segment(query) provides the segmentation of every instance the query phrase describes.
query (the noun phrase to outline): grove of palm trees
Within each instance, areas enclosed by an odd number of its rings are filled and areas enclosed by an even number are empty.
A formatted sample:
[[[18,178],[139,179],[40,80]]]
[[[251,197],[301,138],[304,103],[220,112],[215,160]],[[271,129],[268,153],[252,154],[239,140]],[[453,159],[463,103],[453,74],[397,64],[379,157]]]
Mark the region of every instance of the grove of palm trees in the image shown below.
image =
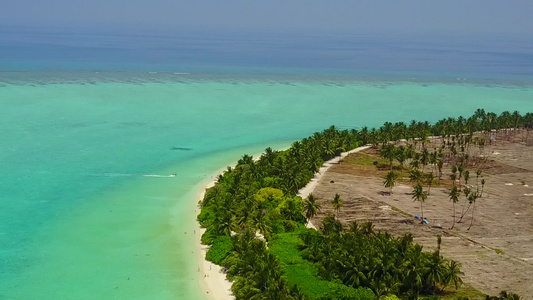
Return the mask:
[[[505,113],[497,115],[479,110],[467,120],[461,117],[444,119],[433,124],[413,121],[410,125],[385,123],[381,128],[341,131],[332,127],[295,143],[287,150],[277,151],[267,148],[258,161],[245,154],[234,168],[229,168],[217,178],[215,186],[209,188],[200,204],[202,210],[197,219],[206,230],[201,242],[211,245],[206,258],[224,267],[228,278],[233,281],[232,291],[237,299],[375,299],[379,297],[396,297],[410,299],[425,297],[457,298],[481,293],[464,294],[461,287],[466,266],[454,259],[447,257],[448,235],[441,226],[438,239],[433,235],[429,252],[408,232],[383,231],[379,220],[390,211],[401,215],[400,221],[413,230],[432,230],[430,225],[419,224],[428,215],[430,224],[434,224],[432,198],[441,193],[449,202],[447,210],[440,213],[450,220],[450,226],[444,229],[477,232],[477,213],[483,207],[489,183],[486,179],[486,169],[494,165],[487,157],[491,147],[503,140],[520,137],[527,145],[529,138],[529,131],[533,129],[533,114]],[[378,180],[378,185],[367,185],[365,192],[372,195],[363,200],[379,208],[368,214],[376,216],[375,222],[360,222],[356,214],[350,216],[347,212],[354,208],[352,189],[357,182],[342,184],[344,178],[354,174],[342,174],[334,180],[323,178],[329,192],[314,192],[305,200],[297,196],[298,190],[305,186],[324,162],[346,151],[366,144],[373,144],[371,161],[366,161],[366,180]],[[408,212],[383,208],[371,199],[377,196],[392,201],[394,197],[408,197],[411,207],[416,203],[421,219],[415,222]],[[304,226],[310,221],[320,228],[318,232]],[[344,167],[351,158],[347,157],[338,167]],[[257,232],[265,237],[265,242],[257,238]]]

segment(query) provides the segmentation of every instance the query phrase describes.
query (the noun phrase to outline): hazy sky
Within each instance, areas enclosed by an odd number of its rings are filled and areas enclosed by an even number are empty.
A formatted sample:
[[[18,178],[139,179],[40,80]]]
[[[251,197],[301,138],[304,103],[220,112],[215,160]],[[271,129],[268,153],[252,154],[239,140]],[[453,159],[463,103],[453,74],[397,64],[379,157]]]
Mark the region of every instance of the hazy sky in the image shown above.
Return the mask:
[[[71,0],[0,0],[0,25],[5,29],[21,26],[48,26],[70,28],[86,27],[90,28],[127,29],[143,28],[156,29],[168,29],[174,31],[195,29],[212,30],[313,32],[332,33],[338,32],[353,33],[414,33],[504,35],[512,35],[520,37],[533,37],[533,0],[404,0],[400,1],[370,0],[268,0],[264,1],[246,0]]]

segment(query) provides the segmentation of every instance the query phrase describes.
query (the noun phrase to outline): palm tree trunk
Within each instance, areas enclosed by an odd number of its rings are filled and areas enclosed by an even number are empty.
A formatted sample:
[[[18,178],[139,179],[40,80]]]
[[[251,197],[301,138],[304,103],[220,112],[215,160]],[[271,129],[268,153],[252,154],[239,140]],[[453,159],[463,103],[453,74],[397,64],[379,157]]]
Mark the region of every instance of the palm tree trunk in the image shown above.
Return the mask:
[[[474,204],[471,217],[471,221],[470,225],[467,230],[470,230],[471,226],[472,227],[474,219],[475,203],[474,201]]]
[[[455,203],[452,199],[453,214],[452,219],[452,227],[449,229],[453,229],[455,225]]]
[[[459,223],[461,223],[463,218],[468,212],[472,204],[470,203],[466,210],[467,211],[462,212],[460,219],[458,222]],[[463,209],[464,211],[464,206]],[[466,205],[466,202],[465,203]]]
[[[421,218],[422,222],[421,220],[422,224],[424,220],[423,213],[423,201],[419,202],[421,203]]]
[[[461,222],[463,217],[465,213],[465,209],[467,201],[467,199],[465,199],[463,204],[462,209],[460,220],[457,222],[459,223]]]

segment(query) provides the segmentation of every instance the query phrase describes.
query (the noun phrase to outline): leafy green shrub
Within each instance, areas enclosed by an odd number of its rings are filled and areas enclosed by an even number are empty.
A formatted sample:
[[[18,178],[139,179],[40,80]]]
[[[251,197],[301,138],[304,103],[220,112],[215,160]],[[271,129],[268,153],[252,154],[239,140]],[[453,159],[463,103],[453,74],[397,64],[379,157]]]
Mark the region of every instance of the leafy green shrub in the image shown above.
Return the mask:
[[[212,245],[206,254],[206,259],[216,264],[220,265],[222,262],[233,248],[233,242],[229,236],[218,236],[214,241]]]
[[[506,291],[501,291],[499,295],[500,296],[492,296],[486,295],[486,299],[489,300],[518,300],[523,299],[518,295],[513,293],[509,293]]]
[[[216,217],[216,212],[210,207],[203,207],[200,214],[197,216],[197,220],[198,220],[201,226],[205,228],[208,227],[212,224]]]
[[[285,232],[285,228],[281,219],[277,218],[275,219],[271,219],[272,231],[274,233],[283,233]]]
[[[211,245],[217,237],[217,236],[213,227],[209,227],[202,235],[201,239],[201,243],[205,245]]]
[[[297,227],[297,223],[295,221],[289,220],[284,220],[283,222],[283,226],[286,232],[290,232],[294,231]]]
[[[342,284],[332,283],[331,286],[331,291],[324,296],[316,299],[319,300],[373,300],[377,298],[370,289],[361,287],[356,289],[351,287],[346,286]]]
[[[400,300],[400,298],[399,298],[395,295],[384,295],[386,296],[382,296],[378,299],[381,300]]]

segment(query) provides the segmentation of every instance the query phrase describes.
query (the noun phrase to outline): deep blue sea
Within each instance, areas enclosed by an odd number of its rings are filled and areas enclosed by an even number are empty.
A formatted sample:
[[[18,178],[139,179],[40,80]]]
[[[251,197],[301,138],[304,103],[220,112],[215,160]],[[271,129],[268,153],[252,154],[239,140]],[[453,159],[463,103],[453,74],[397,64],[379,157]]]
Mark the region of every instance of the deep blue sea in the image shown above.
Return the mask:
[[[436,120],[447,116],[470,115],[477,107],[498,113],[505,111],[533,112],[533,42],[497,37],[449,37],[349,35],[322,35],[287,33],[170,32],[134,32],[0,28],[0,299],[202,299],[205,291],[201,288],[194,234],[196,196],[200,187],[216,173],[237,160],[244,153],[255,154],[270,146],[278,149],[331,125],[349,129],[381,125],[384,121]]]

